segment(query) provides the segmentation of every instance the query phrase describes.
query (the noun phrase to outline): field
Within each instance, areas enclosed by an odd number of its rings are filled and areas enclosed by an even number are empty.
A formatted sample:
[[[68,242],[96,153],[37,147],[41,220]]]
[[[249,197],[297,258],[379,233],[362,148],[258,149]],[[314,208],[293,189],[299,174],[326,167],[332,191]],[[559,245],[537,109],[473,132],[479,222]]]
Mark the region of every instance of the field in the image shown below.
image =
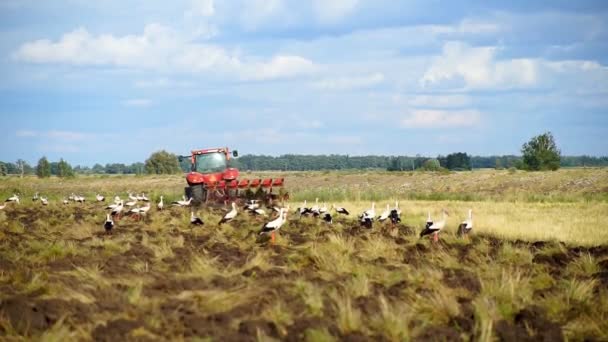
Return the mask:
[[[145,220],[121,219],[112,235],[105,235],[102,225],[105,217],[104,206],[93,201],[95,193],[126,196],[126,191],[145,192],[156,202],[162,193],[167,201],[181,197],[184,182],[181,176],[90,176],[71,179],[0,178],[0,195],[22,194],[23,203],[0,210],[0,340],[38,339],[46,341],[85,340],[215,340],[219,341],[276,340],[332,341],[337,340],[483,340],[608,340],[608,169],[573,169],[547,173],[532,173],[487,170],[461,173],[316,172],[247,174],[251,177],[286,176],[293,210],[303,200],[342,204],[357,214],[375,201],[379,210],[399,199],[404,222],[396,227],[376,223],[371,230],[359,227],[354,217],[339,217],[331,226],[311,218],[300,219],[292,212],[273,245],[256,235],[264,221],[241,213],[234,222],[217,226],[224,210],[200,210],[205,226],[191,227],[188,208],[169,208],[162,212],[152,211]],[[429,209],[435,218],[443,207],[451,214],[438,244],[418,237]],[[473,209],[475,226],[472,236],[463,240],[454,233],[469,208]],[[88,197],[87,204],[59,204],[72,192]],[[36,190],[52,202],[46,208],[29,200]]]

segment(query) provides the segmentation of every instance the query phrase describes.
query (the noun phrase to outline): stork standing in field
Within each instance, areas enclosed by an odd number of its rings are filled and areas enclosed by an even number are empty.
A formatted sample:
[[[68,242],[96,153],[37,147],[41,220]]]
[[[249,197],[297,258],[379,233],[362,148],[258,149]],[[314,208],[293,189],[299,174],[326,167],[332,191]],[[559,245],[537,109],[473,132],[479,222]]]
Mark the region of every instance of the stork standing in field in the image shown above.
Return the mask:
[[[261,235],[266,234],[270,234],[271,238],[271,242],[274,243],[275,241],[275,232],[279,230],[286,220],[287,214],[289,207],[287,209],[281,208],[279,212],[279,216],[275,219],[265,224],[262,228],[259,234]]]
[[[332,223],[333,225],[333,219],[331,213],[328,212],[323,215],[323,220],[327,223],[331,225]]]
[[[307,214],[309,210],[309,208],[307,206],[307,200],[304,200],[302,206],[296,209],[296,212],[299,213],[300,217]]]
[[[124,204],[128,207],[133,207],[137,204],[137,200],[133,200],[128,202],[127,202]]]
[[[114,223],[109,213],[106,216],[106,219],[104,223],[104,228],[107,234],[111,234],[111,232],[114,226]]]
[[[162,211],[164,207],[163,197],[161,194],[160,199],[160,200],[158,204],[157,205],[158,210],[161,211]]]
[[[261,207],[258,200],[249,200],[244,207],[244,210],[248,210],[248,211],[252,212]]]
[[[44,206],[47,206],[49,204],[48,199],[48,197],[40,197],[41,204]]]
[[[319,208],[319,214],[323,215],[324,214],[328,212],[328,209],[326,205],[326,202],[324,202],[322,207]]]
[[[232,201],[231,206],[232,206],[232,210],[225,214],[221,220],[219,221],[218,225],[228,222],[232,220],[236,217],[238,212],[237,213],[236,203]]]
[[[267,216],[267,214],[265,210],[261,208],[258,208],[251,211],[251,213],[255,216]]]
[[[96,200],[99,202],[103,202],[105,201],[105,197],[98,193],[97,195],[96,193]]]
[[[401,222],[401,208],[400,210],[398,201],[396,201],[395,206],[390,212],[389,217],[391,221],[392,225],[394,225]]]
[[[33,197],[32,196],[32,201],[34,201],[34,202],[38,200],[39,198],[39,194],[37,191]]]
[[[334,205],[336,204],[332,204],[332,208],[339,214],[346,215],[348,216],[349,215],[349,211],[343,207],[338,207]]]
[[[141,200],[145,202],[149,202],[151,200],[144,194],[146,193],[142,193],[141,198]]]
[[[469,209],[468,214],[468,218],[459,225],[458,234],[458,236],[468,236],[468,234],[473,228],[473,224],[472,209]]]
[[[117,216],[119,220],[120,219],[122,211],[124,210],[124,203],[121,199],[121,201],[116,207],[112,209],[111,214],[113,217]]]
[[[430,226],[429,227],[424,229],[420,234],[421,238],[426,235],[431,235],[432,233],[432,237],[434,242],[438,242],[438,235],[440,231],[444,228],[446,223],[448,214],[446,210],[442,210],[443,218],[441,221],[435,222]]]
[[[68,205],[69,204],[69,200],[64,198],[62,202],[64,205]]]
[[[314,217],[318,217],[320,214],[320,209],[318,203],[318,198],[316,198],[315,201],[315,203],[310,209],[311,212]]]
[[[426,229],[433,225],[433,221],[431,217],[430,211],[428,211],[428,214],[425,226],[425,230]]]
[[[378,218],[379,223],[380,222],[383,222],[387,220],[389,218],[390,212],[390,206],[391,205],[387,204],[386,209]]]
[[[376,215],[375,208],[375,202],[372,202],[372,207],[369,209],[365,211],[359,216],[361,225],[365,226],[367,228],[372,228],[373,220],[374,220]]]
[[[145,217],[150,210],[151,208],[151,204],[148,202],[146,205],[140,208],[140,215],[143,215]]]
[[[190,223],[193,225],[204,225],[204,224],[203,220],[192,212],[191,211]]]
[[[173,202],[172,201],[172,205],[176,206],[185,207],[190,206],[191,202],[192,202],[192,198],[190,198],[186,201],[187,200],[181,200]]]
[[[12,203],[14,203],[19,204],[20,202],[19,196],[15,194],[13,194],[13,196],[8,198],[5,202]]]

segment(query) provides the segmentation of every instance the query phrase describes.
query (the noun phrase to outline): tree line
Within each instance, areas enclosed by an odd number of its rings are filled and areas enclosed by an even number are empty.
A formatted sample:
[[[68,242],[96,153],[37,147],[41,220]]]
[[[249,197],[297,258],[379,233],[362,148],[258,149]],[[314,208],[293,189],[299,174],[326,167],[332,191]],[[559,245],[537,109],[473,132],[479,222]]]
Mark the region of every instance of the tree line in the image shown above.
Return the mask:
[[[229,166],[245,171],[304,171],[366,169],[378,169],[392,171],[424,170],[429,171],[454,170],[459,171],[481,168],[537,170],[555,170],[561,167],[608,167],[608,157],[580,156],[562,156],[551,133],[547,132],[532,138],[522,146],[522,156],[509,155],[503,156],[471,156],[463,152],[459,152],[433,157],[419,156],[392,156],[372,155],[366,156],[332,155],[303,155],[289,154],[278,156],[256,155],[247,155],[230,159]],[[21,158],[15,162],[0,162],[0,175],[15,174],[25,175],[34,174],[44,178],[53,175],[60,177],[71,177],[77,174],[173,174],[183,172],[189,172],[191,168],[189,158],[180,161],[176,155],[165,151],[156,151],[144,163],[140,162],[129,164],[114,163],[102,165],[97,163],[93,167],[83,166],[72,167],[67,161],[61,159],[57,162],[49,162],[46,157],[42,157],[34,168]]]

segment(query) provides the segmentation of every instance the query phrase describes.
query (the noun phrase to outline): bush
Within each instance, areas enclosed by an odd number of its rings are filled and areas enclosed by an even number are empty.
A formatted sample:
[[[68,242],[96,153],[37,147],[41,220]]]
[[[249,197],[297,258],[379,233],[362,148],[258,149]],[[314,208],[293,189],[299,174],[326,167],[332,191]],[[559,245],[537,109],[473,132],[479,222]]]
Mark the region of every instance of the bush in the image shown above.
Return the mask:
[[[440,166],[440,163],[438,159],[427,159],[423,164],[418,170],[425,171],[439,171],[446,170]]]
[[[179,173],[181,169],[176,155],[163,150],[154,153],[147,159],[145,163],[145,167],[146,173],[151,174],[174,174]]]

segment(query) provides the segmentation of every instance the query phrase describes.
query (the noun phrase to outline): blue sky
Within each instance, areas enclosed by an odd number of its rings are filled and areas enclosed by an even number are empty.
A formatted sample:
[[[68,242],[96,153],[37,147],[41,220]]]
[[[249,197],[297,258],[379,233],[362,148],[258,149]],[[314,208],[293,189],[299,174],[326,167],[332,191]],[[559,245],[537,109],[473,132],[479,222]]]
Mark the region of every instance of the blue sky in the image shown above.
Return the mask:
[[[13,161],[20,157],[33,163],[44,154],[53,161],[62,157],[75,164],[142,161],[159,148],[186,155],[191,148],[227,146],[239,149],[241,153],[262,154],[307,153],[434,155],[460,151],[476,155],[517,154],[524,141],[544,131],[553,131],[564,154],[607,155],[608,146],[608,6],[605,1],[506,1],[500,4],[486,1],[292,0],[91,1],[83,0],[50,1],[0,0],[0,160]]]

